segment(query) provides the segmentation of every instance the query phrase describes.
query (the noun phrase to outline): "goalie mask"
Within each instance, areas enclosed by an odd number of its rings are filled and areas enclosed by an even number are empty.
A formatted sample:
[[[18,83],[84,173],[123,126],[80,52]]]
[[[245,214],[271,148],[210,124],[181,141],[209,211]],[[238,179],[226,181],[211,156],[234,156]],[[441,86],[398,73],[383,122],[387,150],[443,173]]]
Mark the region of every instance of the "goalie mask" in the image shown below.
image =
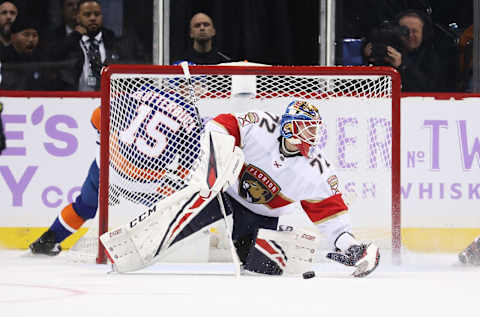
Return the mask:
[[[295,145],[302,155],[308,158],[310,157],[310,151],[311,147],[317,145],[319,142],[320,125],[323,123],[317,107],[314,106],[305,101],[293,101],[288,105],[286,110],[281,119],[281,135],[291,144]]]

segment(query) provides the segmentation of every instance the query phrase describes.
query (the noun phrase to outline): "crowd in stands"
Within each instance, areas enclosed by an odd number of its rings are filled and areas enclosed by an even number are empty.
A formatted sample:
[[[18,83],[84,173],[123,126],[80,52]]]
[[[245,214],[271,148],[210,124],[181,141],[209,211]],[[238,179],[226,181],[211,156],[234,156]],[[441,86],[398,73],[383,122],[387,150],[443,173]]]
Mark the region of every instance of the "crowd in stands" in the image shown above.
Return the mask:
[[[38,24],[38,20],[29,11],[21,12],[13,0],[10,1],[0,1],[0,27],[1,41],[0,59],[2,66],[2,80],[0,84],[0,89],[15,90],[96,91],[100,89],[100,72],[102,67],[114,63],[146,63],[144,50],[135,38],[125,37],[117,37],[114,32],[103,25],[103,16],[101,2],[96,0],[62,0],[64,24],[54,29],[44,31]]]
[[[33,18],[30,10],[23,10],[16,4],[16,0],[1,0],[0,5],[0,61],[2,65],[0,89],[15,90],[98,91],[100,82],[100,71],[103,66],[115,63],[151,63],[146,52],[152,49],[144,48],[135,36],[127,32],[128,36],[119,37],[103,24],[103,11],[101,1],[93,0],[61,0],[63,25],[46,29],[39,27],[38,18]],[[467,28],[464,33],[456,34],[452,41],[456,43],[448,49],[438,48],[435,33],[438,29],[433,22],[431,16],[431,8],[424,8],[397,6],[387,13],[377,14],[369,26],[370,30],[361,35],[361,65],[373,65],[390,66],[396,68],[401,74],[403,91],[433,92],[454,91],[471,91],[473,27]],[[216,31],[213,18],[203,12],[197,12],[191,17],[188,37],[191,41],[191,45],[184,53],[172,57],[171,62],[186,60],[194,64],[216,64],[232,61],[231,55],[215,46]]]

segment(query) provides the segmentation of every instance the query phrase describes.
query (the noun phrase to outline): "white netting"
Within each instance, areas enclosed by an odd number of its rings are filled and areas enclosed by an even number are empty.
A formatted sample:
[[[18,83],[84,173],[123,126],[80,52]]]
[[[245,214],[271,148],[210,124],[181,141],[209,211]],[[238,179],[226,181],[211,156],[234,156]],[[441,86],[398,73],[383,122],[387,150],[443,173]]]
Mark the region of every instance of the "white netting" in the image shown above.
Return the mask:
[[[111,79],[110,96],[110,147],[109,151],[110,177],[109,199],[111,204],[117,204],[120,196],[135,203],[147,206],[174,193],[188,184],[188,179],[200,156],[200,146],[201,120],[197,117],[195,108],[184,94],[170,88],[172,85],[161,80],[134,80],[115,77]],[[185,87],[185,82],[179,80],[174,85]]]
[[[319,145],[338,171],[342,189],[350,203],[354,231],[362,238],[373,240],[385,247],[392,247],[392,155],[392,78],[387,75],[357,75],[348,73],[348,68],[339,68],[339,75],[327,75],[297,72],[293,66],[286,74],[267,74],[264,70],[257,76],[253,70],[241,74],[236,66],[232,76],[224,66],[219,74],[196,73],[193,66],[192,79],[200,113],[204,118],[227,112],[239,112],[257,109],[271,112],[279,117],[292,99],[307,99],[319,107],[323,120],[322,137]],[[138,206],[148,206],[157,200],[170,195],[186,185],[200,155],[198,144],[200,133],[185,80],[182,74],[169,75],[160,68],[147,74],[115,73],[110,76],[110,147],[109,222],[111,228],[123,223],[142,209]],[[303,217],[287,216],[280,223],[305,225]],[[212,227],[213,245],[226,245],[218,240],[218,228]]]

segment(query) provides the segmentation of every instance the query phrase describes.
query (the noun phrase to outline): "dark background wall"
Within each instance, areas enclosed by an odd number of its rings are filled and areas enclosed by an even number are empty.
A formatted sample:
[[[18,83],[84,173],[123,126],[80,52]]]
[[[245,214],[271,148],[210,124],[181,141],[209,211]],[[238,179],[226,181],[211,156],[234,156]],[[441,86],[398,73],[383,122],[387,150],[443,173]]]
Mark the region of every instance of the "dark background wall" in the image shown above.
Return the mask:
[[[319,0],[311,0],[294,1],[288,0],[248,0],[236,1],[214,0],[177,0],[171,1],[170,60],[172,61],[191,45],[191,41],[189,37],[189,21],[196,12],[204,12],[212,18],[217,32],[216,44],[219,49],[234,60],[246,60],[253,62],[272,64],[295,65],[314,65],[318,63]]]

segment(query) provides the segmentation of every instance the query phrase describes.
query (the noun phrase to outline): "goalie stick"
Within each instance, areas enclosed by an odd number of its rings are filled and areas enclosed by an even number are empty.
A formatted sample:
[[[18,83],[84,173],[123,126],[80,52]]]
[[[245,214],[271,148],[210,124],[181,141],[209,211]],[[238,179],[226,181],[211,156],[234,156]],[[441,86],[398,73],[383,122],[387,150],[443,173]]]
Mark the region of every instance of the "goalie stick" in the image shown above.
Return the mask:
[[[202,127],[202,123],[198,108],[198,104],[193,84],[191,79],[191,75],[189,69],[188,64],[189,63],[184,61],[180,63],[180,65],[184,74],[187,84],[193,108],[195,109],[196,119],[197,117],[197,123]]]
[[[217,197],[222,214],[224,219],[226,232],[228,239],[230,247],[230,251],[235,268],[236,276],[239,277],[240,275],[240,261],[237,254],[232,238],[232,232],[228,223],[227,216],[224,205],[223,201],[225,195],[223,195],[223,191],[220,191]],[[185,76],[187,83],[188,88],[189,86],[189,91],[193,106],[196,111],[197,119],[201,125],[201,120],[200,115],[198,109],[198,104],[193,84],[191,79],[191,75],[189,69],[188,62],[185,61],[180,63]]]

